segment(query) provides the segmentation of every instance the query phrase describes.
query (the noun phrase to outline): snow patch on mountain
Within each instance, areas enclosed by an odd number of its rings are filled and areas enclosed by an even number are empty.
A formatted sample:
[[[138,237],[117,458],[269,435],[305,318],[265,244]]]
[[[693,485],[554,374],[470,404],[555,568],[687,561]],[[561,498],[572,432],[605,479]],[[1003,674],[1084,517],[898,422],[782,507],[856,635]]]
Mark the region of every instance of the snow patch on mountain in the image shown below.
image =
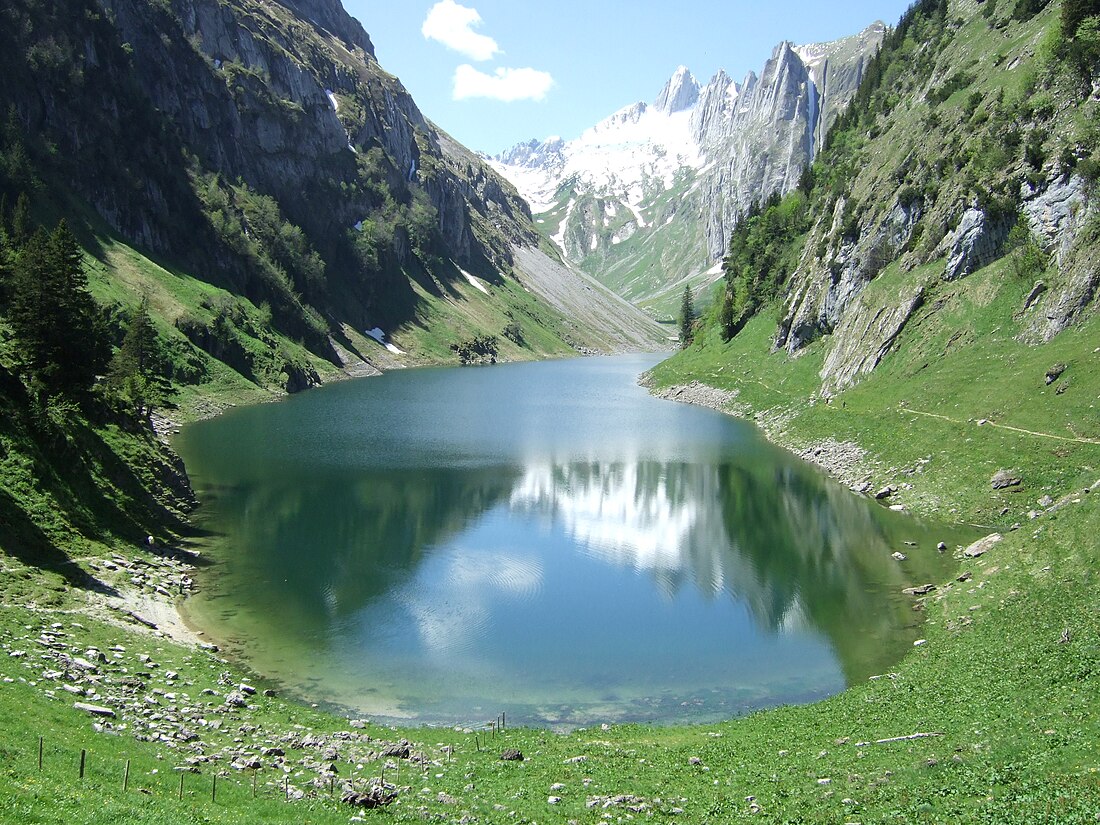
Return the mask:
[[[545,211],[557,202],[562,183],[571,182],[575,190],[618,199],[636,206],[649,194],[648,188],[658,183],[665,189],[671,187],[678,169],[702,165],[701,148],[692,135],[690,109],[667,111],[685,98],[682,92],[673,91],[665,109],[639,102],[625,107],[586,131],[577,139],[565,142],[558,138],[523,144],[489,161],[495,168],[514,184],[536,213]]]
[[[459,271],[465,278],[469,284],[484,294],[489,295],[490,293],[483,281],[460,267],[459,266]]]
[[[573,212],[576,205],[576,198],[571,198],[566,208],[566,212],[560,223],[559,230],[551,239],[559,249],[565,250],[565,232]]]

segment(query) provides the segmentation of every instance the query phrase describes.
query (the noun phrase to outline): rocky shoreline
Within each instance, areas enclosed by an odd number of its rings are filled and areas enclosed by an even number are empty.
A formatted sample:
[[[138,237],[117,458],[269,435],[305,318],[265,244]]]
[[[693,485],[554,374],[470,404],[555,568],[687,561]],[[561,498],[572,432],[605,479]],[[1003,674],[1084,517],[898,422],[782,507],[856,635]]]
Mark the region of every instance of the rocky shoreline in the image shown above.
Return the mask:
[[[872,473],[868,463],[868,452],[855,442],[825,439],[807,444],[795,444],[783,432],[783,425],[788,417],[779,410],[754,412],[748,405],[738,401],[739,391],[719,389],[694,379],[691,383],[661,388],[653,387],[649,377],[645,374],[639,382],[657,398],[692,404],[755,422],[771,442],[792,452],[804,460],[814,464],[855,492],[865,495],[872,490]]]
[[[163,749],[161,758],[178,773],[258,774],[265,786],[271,786],[291,800],[321,794],[358,792],[376,785],[394,795],[411,791],[383,779],[387,770],[399,777],[401,761],[411,765],[406,775],[413,778],[434,765],[442,765],[447,755],[416,750],[407,740],[388,741],[367,734],[365,721],[348,721],[349,729],[330,732],[311,731],[300,725],[269,726],[258,713],[275,693],[257,689],[224,669],[211,688],[194,682],[194,673],[173,670],[154,640],[146,647],[130,635],[102,648],[85,643],[86,627],[68,616],[57,616],[37,626],[25,625],[25,633],[5,640],[0,647],[14,666],[6,682],[17,676],[52,699],[66,703],[87,716],[97,733],[126,734],[138,741],[153,742]],[[152,630],[141,615],[134,617],[139,627]]]
[[[116,552],[106,559],[89,560],[86,564],[100,584],[90,595],[89,612],[109,622],[143,630],[153,635],[167,638],[187,646],[217,650],[214,646],[201,641],[202,632],[192,629],[185,621],[177,602],[192,592],[195,586],[193,576],[199,558],[198,554],[180,550],[163,550],[151,545],[151,554],[128,557]]]

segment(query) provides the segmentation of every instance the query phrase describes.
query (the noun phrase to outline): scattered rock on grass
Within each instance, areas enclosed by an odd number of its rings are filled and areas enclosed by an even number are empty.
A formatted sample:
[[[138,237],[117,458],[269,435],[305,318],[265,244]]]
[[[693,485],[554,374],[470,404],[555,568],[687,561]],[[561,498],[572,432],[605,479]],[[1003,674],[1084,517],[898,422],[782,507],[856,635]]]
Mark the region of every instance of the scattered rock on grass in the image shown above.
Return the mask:
[[[924,596],[937,588],[934,584],[929,583],[924,585],[902,589],[904,594],[912,596]]]
[[[1004,538],[1001,534],[995,533],[987,536],[971,544],[963,550],[963,556],[967,558],[976,558],[982,556]]]
[[[1022,485],[1022,480],[1014,471],[1006,469],[1000,469],[992,477],[990,483],[993,490],[1011,489]]]
[[[100,717],[113,718],[116,716],[115,711],[109,708],[97,705],[81,702],[74,702],[73,708],[84,711],[94,716]]]
[[[1048,386],[1053,383],[1066,371],[1067,367],[1065,364],[1058,363],[1049,368],[1046,372],[1045,377],[1045,382]]]
[[[365,792],[361,793],[350,791],[343,795],[342,802],[352,806],[372,809],[383,807],[393,802],[397,795],[396,792],[391,792],[380,786],[375,785]]]

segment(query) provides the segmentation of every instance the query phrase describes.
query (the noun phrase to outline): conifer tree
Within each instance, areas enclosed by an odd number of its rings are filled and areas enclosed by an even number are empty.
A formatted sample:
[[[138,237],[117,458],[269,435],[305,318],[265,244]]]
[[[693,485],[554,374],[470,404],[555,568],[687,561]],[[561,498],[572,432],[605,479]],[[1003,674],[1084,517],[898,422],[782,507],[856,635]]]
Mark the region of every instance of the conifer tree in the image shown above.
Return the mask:
[[[14,246],[21,246],[29,239],[32,229],[29,211],[29,201],[25,192],[21,192],[17,198],[12,217],[11,239]]]
[[[111,361],[108,378],[109,384],[121,401],[130,407],[130,411],[138,418],[145,417],[161,399],[162,394],[155,380],[155,360],[157,349],[157,336],[148,311],[148,300],[144,296],[130,322],[120,348]]]
[[[680,317],[680,339],[681,347],[685,348],[693,341],[693,326],[695,317],[692,292],[690,285],[685,285],[684,295],[682,299]]]
[[[78,394],[90,388],[98,371],[104,366],[104,338],[95,303],[89,292],[80,249],[75,239],[62,221],[51,235],[40,229],[31,234],[18,253],[11,275],[9,319],[13,328],[23,366],[37,384],[40,395],[63,394]]]

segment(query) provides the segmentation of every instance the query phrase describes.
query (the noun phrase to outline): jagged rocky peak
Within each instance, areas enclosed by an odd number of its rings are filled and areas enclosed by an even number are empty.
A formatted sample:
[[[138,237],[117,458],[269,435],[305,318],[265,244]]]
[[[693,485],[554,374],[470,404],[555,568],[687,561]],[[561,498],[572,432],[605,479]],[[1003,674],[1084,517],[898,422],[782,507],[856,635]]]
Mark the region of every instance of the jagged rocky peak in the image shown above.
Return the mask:
[[[708,133],[721,127],[718,125],[728,120],[732,113],[734,102],[741,96],[742,88],[721,68],[701,91],[699,98],[691,113],[691,132],[697,143],[703,144]]]
[[[518,144],[491,159],[503,164],[520,167],[539,167],[560,159],[564,143],[563,139],[558,136],[551,136],[542,141],[534,139]]]
[[[657,110],[672,114],[692,108],[700,97],[700,87],[697,81],[690,71],[684,66],[680,66],[667,83],[655,101],[654,106]]]
[[[629,105],[617,111],[590,129],[592,133],[599,133],[615,131],[620,127],[638,123],[650,108],[642,101]]]

